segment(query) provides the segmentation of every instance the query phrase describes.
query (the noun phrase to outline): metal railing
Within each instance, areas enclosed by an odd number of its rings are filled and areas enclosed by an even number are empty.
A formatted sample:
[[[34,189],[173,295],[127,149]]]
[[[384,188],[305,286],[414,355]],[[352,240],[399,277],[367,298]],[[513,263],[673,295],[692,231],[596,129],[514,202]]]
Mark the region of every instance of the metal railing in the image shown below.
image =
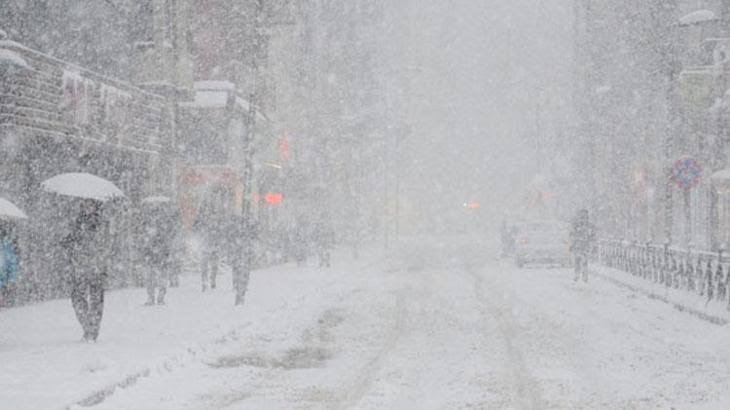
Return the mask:
[[[728,283],[730,279],[730,260],[723,248],[717,252],[696,251],[691,247],[684,249],[673,247],[669,244],[660,245],[622,240],[600,240],[598,248],[599,263],[612,268],[624,271],[653,283],[695,294],[706,299],[707,303],[714,302],[726,304],[730,311],[730,299],[728,293]]]

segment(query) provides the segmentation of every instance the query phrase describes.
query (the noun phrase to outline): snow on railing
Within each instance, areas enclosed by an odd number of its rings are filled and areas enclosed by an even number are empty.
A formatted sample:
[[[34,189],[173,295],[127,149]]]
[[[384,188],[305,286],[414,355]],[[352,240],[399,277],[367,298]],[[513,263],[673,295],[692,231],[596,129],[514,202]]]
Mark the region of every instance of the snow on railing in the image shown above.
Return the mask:
[[[730,279],[730,261],[723,248],[717,252],[696,251],[691,247],[685,249],[674,247],[669,244],[660,245],[633,241],[607,239],[599,241],[598,254],[600,263],[608,267],[624,271],[651,282],[671,288],[684,290],[705,298],[708,303],[712,301],[725,303],[730,311],[730,299],[728,293],[728,283]]]

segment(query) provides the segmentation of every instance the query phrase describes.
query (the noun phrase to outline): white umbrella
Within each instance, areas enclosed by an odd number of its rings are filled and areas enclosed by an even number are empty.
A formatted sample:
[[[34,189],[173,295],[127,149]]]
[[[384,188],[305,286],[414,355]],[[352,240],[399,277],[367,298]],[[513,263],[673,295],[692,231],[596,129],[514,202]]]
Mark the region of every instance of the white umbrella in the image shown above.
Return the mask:
[[[74,197],[87,199],[91,199],[103,202],[112,199],[125,197],[124,193],[115,185],[111,182],[103,178],[87,173],[65,173],[53,177],[43,182],[41,185],[44,191]]]
[[[20,209],[15,205],[9,201],[3,198],[0,198],[0,219],[4,218],[23,219],[27,219],[27,215]]]

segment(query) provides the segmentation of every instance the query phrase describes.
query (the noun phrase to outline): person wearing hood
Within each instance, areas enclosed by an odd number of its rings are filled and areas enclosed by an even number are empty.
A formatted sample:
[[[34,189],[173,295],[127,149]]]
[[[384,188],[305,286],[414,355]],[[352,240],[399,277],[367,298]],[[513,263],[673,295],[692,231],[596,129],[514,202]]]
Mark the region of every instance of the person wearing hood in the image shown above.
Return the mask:
[[[319,220],[314,229],[312,241],[313,241],[317,254],[320,268],[327,268],[331,267],[331,250],[335,242],[335,233],[328,218],[324,216],[319,219]]]
[[[90,199],[86,199],[81,202],[78,214],[72,226],[71,231],[62,241],[62,245],[66,252],[70,263],[71,271],[71,301],[77,318],[83,329],[83,340],[91,342],[97,340],[103,313],[104,299],[104,289],[107,272],[107,266],[108,257],[107,252],[108,224],[103,220],[102,215],[101,203]]]
[[[145,223],[142,229],[142,235],[140,239],[142,257],[147,273],[146,283],[148,298],[145,305],[164,305],[168,282],[170,277],[171,259],[173,255],[173,247],[176,231],[172,214],[166,210],[168,203],[155,203],[146,205],[143,211]]]
[[[230,218],[230,226],[228,230],[230,234],[229,251],[229,259],[232,270],[232,282],[235,295],[235,305],[243,305],[244,303],[250,280],[250,276],[254,266],[255,261],[254,250],[254,243],[258,236],[258,224],[246,218],[239,214],[233,214]]]
[[[229,210],[228,198],[226,198],[225,192],[215,192],[204,204],[200,211],[194,224],[194,229],[201,239],[201,288],[204,293],[208,288],[212,289],[216,288],[220,262],[221,258],[224,254],[228,239],[228,232],[226,232],[226,225],[228,224]]]
[[[596,238],[596,228],[590,221],[588,210],[582,208],[573,221],[570,236],[571,242],[570,249],[574,256],[574,267],[575,271],[574,282],[582,278],[584,282],[588,282],[588,260]]]
[[[15,297],[16,283],[18,279],[20,258],[17,238],[14,234],[11,223],[4,221],[0,221],[0,307],[13,305],[15,301]]]

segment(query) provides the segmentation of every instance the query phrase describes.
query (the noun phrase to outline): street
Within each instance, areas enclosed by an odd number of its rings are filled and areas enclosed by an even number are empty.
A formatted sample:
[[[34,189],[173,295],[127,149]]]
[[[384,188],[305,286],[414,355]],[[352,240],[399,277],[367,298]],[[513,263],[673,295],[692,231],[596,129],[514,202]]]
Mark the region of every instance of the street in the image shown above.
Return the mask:
[[[145,0],[12,0],[0,8],[0,410],[77,409],[730,409],[730,0],[589,2],[387,0]]]
[[[230,337],[219,340],[196,360],[167,372],[157,372],[103,399],[96,408],[174,409],[353,408],[373,409],[512,408],[524,409],[569,408],[724,408],[730,403],[729,384],[730,348],[727,344],[728,329],[701,320],[598,279],[586,284],[572,282],[571,272],[563,269],[515,269],[509,261],[500,261],[490,247],[469,237],[447,243],[424,240],[410,241],[382,270],[378,263],[357,270],[343,269],[343,262],[305,294],[271,310]]]

